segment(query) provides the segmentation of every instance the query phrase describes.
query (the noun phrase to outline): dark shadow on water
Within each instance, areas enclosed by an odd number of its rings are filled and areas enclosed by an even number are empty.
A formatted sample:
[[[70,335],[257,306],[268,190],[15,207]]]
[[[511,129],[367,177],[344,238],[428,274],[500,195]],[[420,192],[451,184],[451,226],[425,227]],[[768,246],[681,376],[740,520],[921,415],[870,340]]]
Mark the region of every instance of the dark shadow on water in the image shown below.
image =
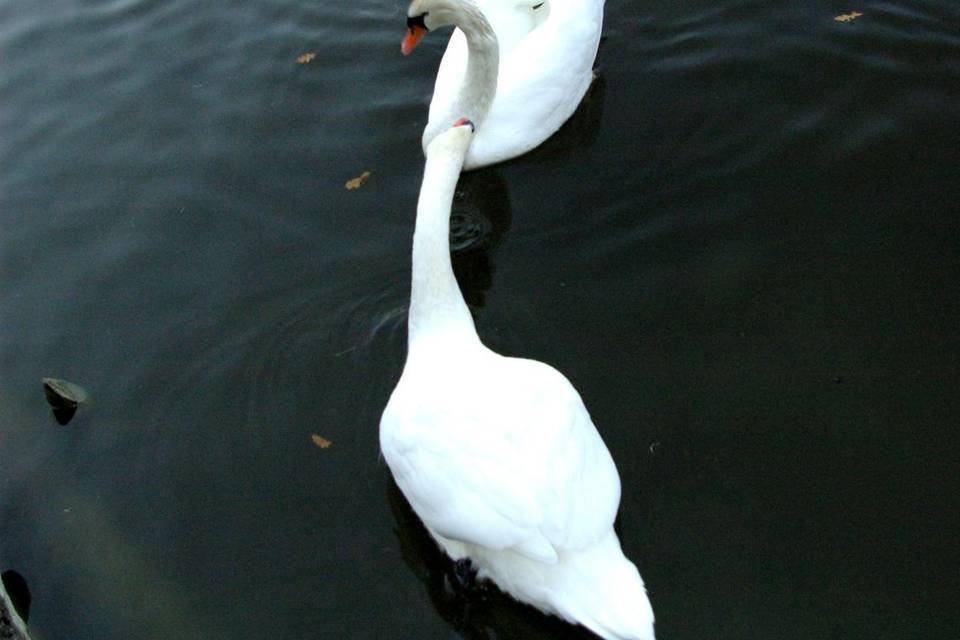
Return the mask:
[[[458,183],[451,212],[450,239],[453,269],[467,304],[474,310],[484,307],[486,292],[492,284],[494,267],[493,257],[512,221],[512,213],[507,183],[496,167],[463,174]]]
[[[52,412],[56,420],[59,425],[65,425],[69,423],[77,412],[77,405],[72,406],[58,407],[52,407]]]
[[[557,132],[542,144],[531,152],[531,159],[536,160],[551,158],[555,156],[564,156],[572,151],[592,146],[598,140],[603,112],[606,88],[606,81],[604,76],[598,72],[580,104],[574,113],[561,127]]]
[[[403,561],[423,584],[436,610],[455,632],[454,637],[470,640],[519,640],[536,639],[587,640],[597,638],[584,628],[566,623],[558,618],[541,613],[532,607],[520,603],[500,591],[489,582],[480,582],[465,592],[454,587],[454,563],[443,554],[413,511],[395,483],[391,479],[387,488],[387,497],[396,522],[394,531],[400,546]]]
[[[491,287],[494,268],[492,259],[504,235],[511,227],[512,213],[508,185],[499,168],[501,164],[464,173],[460,177],[451,212],[450,243],[454,271],[467,304],[475,311],[484,306],[486,291]],[[598,138],[603,110],[606,82],[603,76],[598,74],[575,112],[554,135],[534,150],[510,162],[532,162],[537,163],[566,160],[571,152],[592,146]]]

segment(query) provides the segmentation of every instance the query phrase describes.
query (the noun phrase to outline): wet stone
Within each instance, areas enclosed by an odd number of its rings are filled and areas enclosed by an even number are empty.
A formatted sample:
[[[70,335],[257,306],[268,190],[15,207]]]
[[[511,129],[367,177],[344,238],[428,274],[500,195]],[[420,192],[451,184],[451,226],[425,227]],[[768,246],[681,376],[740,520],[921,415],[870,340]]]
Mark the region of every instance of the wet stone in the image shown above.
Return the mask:
[[[0,582],[0,640],[31,640],[25,624],[11,602],[3,582]]]
[[[59,424],[65,425],[72,419],[77,410],[79,404],[87,400],[88,396],[87,392],[80,386],[62,379],[52,378],[43,378],[42,383],[45,396],[53,411],[54,416]]]

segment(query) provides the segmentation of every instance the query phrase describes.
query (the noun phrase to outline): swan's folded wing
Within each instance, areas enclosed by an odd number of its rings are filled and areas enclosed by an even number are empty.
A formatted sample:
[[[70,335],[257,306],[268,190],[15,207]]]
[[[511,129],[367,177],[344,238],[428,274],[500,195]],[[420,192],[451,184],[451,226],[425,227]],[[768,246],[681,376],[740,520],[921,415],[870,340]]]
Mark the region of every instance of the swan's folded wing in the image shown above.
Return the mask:
[[[381,447],[399,486],[426,526],[444,537],[493,549],[510,549],[543,562],[554,562],[558,551],[586,546],[604,535],[612,525],[619,500],[619,479],[609,455],[577,393],[562,375],[539,362],[507,358],[515,375],[502,375],[495,401],[477,403],[467,412],[462,405],[443,416],[434,412],[419,419],[408,412],[401,417],[387,410],[381,429]]]
[[[613,459],[593,424],[585,408],[577,396],[581,411],[570,411],[570,423],[565,437],[556,439],[549,454],[551,474],[546,486],[552,499],[544,498],[544,519],[541,528],[547,538],[559,549],[579,549],[589,546],[607,535],[615,520],[620,500],[620,481]]]
[[[514,389],[528,401],[523,405],[528,408],[518,431],[524,440],[520,446],[537,458],[528,462],[537,472],[533,480],[541,516],[539,530],[557,550],[574,550],[590,545],[607,535],[614,522],[620,499],[620,482],[612,457],[596,429],[579,394],[565,376],[546,364],[531,360],[508,358],[514,370]]]
[[[524,468],[517,468],[509,452],[496,451],[496,445],[481,438],[454,439],[422,437],[422,431],[416,441],[416,446],[407,447],[402,444],[406,438],[382,439],[381,445],[396,482],[424,524],[435,532],[447,538],[492,549],[514,549],[527,556],[545,562],[555,562],[557,557],[554,548],[539,531],[543,516]],[[408,420],[403,429],[411,429]]]

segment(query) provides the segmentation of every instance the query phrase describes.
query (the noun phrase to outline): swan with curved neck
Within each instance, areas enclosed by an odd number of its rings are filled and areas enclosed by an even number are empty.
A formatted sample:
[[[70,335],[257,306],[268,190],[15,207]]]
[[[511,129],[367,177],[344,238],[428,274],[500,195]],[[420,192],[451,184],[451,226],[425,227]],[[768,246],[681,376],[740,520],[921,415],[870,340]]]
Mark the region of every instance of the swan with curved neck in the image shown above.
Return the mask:
[[[573,114],[593,80],[593,67],[602,26],[603,0],[413,0],[408,9],[408,32],[401,45],[403,54],[409,54],[427,32],[449,25],[456,25],[439,68],[422,141],[425,152],[431,140],[445,130],[453,120],[465,114],[477,125],[477,133],[466,155],[463,169],[468,170],[506,160],[531,150],[552,135]]]
[[[490,579],[504,592],[543,611],[584,626],[606,640],[654,640],[653,612],[636,566],[624,556],[612,525],[621,499],[618,472],[577,391],[562,374],[542,362],[499,355],[482,344],[453,274],[448,237],[450,210],[457,180],[473,136],[473,124],[462,120],[430,141],[418,204],[412,255],[412,281],[408,328],[408,354],[402,374],[379,422],[381,451],[399,487],[438,545],[455,561],[469,560],[481,579]]]

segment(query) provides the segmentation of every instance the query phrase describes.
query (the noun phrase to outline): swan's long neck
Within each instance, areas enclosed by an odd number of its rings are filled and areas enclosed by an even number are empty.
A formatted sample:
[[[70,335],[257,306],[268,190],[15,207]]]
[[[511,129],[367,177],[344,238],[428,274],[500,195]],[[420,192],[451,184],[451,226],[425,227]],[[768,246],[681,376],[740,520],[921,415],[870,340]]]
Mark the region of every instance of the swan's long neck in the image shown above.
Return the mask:
[[[452,112],[458,117],[469,117],[478,127],[482,127],[482,123],[490,108],[496,93],[499,68],[499,44],[493,28],[478,6],[471,1],[464,1],[457,24],[466,37],[468,51],[467,68]],[[450,122],[443,125],[448,127]]]
[[[449,243],[450,214],[453,196],[468,145],[447,144],[449,139],[435,141],[428,149],[424,176],[418,203],[412,255],[412,283],[409,316],[409,345],[411,349],[425,339],[451,339],[458,344],[479,342],[471,315],[461,293],[452,268]]]

